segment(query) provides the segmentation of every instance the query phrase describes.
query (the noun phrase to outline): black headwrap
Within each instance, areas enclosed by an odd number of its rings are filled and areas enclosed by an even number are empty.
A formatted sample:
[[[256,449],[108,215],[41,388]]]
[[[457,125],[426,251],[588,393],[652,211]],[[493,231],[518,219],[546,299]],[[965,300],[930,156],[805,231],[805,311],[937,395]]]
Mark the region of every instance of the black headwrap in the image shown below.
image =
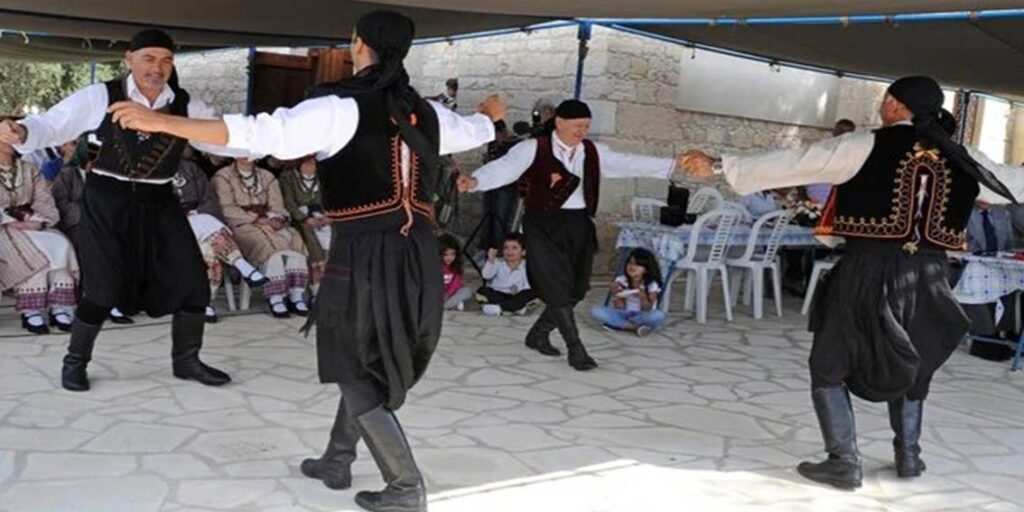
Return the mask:
[[[592,113],[587,104],[581,101],[573,99],[566,100],[559,104],[555,112],[556,117],[568,120],[573,119],[592,118]]]
[[[346,97],[381,91],[385,94],[385,103],[389,114],[398,126],[403,140],[420,158],[424,165],[427,183],[434,183],[441,161],[424,133],[410,124],[409,119],[420,99],[419,93],[410,86],[410,79],[403,62],[411,47],[415,34],[415,26],[411,19],[394,11],[380,10],[365,15],[356,22],[356,35],[376,53],[379,62],[362,70],[353,79],[317,86],[310,95],[315,96],[332,95]]]
[[[129,44],[128,50],[135,51],[143,48],[152,47],[164,48],[172,52],[176,50],[172,38],[166,32],[153,28],[140,30],[133,36]]]
[[[904,105],[913,113],[913,125],[924,142],[938,148],[944,157],[951,161],[955,168],[961,169],[985,187],[1015,203],[1016,199],[1003,183],[998,180],[990,171],[974,160],[962,146],[951,139],[941,120],[944,94],[936,81],[931,78],[923,76],[903,77],[890,85],[887,92]]]

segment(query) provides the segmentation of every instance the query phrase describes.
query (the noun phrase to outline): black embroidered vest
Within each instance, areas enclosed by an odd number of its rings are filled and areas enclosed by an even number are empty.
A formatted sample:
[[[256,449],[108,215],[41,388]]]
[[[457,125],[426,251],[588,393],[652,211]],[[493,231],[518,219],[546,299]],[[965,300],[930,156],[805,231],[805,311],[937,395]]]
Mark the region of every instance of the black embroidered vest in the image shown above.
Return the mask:
[[[533,162],[518,180],[517,187],[520,195],[524,200],[526,211],[532,213],[549,213],[559,210],[565,202],[579,186],[581,179],[570,172],[554,154],[551,136],[537,137],[537,148]],[[583,191],[587,213],[593,218],[597,210],[600,185],[600,161],[596,146],[589,140],[584,140],[582,144],[584,153],[584,166]]]
[[[433,196],[437,171],[427,173],[415,152],[410,150],[410,170],[408,184],[402,185],[402,144],[398,127],[387,114],[382,93],[375,92],[352,97],[359,109],[359,122],[354,137],[345,147],[329,158],[317,163],[324,212],[335,224],[335,230],[349,233],[396,229],[410,225],[415,215],[433,219]],[[439,129],[437,115],[428,102],[420,100],[409,122],[425,133],[434,151],[439,150]]]
[[[187,144],[187,140],[165,134],[141,134],[134,130],[125,130],[112,121],[112,116],[108,112],[95,135],[103,143],[95,164],[95,168],[132,179],[145,179],[156,180],[172,178],[178,170],[182,152]],[[125,81],[129,78],[118,78],[105,83],[110,104],[127,99]],[[188,95],[183,91],[175,93],[175,99],[166,107],[158,110],[169,114],[187,117]]]
[[[818,234],[857,238],[888,240],[901,243],[904,250],[913,253],[922,248],[963,250],[966,243],[965,229],[980,187],[976,181],[944,158],[938,150],[926,150],[919,144],[916,131],[912,126],[899,125],[876,130],[874,148],[858,173],[846,183],[834,187],[817,230]]]

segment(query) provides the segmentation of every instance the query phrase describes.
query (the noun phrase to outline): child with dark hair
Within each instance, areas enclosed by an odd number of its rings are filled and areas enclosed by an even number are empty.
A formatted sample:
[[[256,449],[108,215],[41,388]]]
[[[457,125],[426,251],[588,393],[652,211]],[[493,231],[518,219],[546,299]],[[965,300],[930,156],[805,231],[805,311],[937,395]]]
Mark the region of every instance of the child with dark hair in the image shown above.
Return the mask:
[[[595,306],[592,310],[592,315],[606,327],[619,330],[630,331],[641,337],[662,326],[666,320],[666,314],[657,307],[658,297],[662,289],[662,275],[656,256],[646,249],[638,248],[632,251],[627,261],[624,275],[616,276],[611,285],[613,295],[611,306]]]
[[[481,271],[481,276],[488,283],[477,291],[477,299],[483,303],[483,314],[490,316],[497,316],[507,311],[522,315],[527,314],[527,305],[537,297],[536,291],[532,290],[527,275],[525,258],[526,252],[522,235],[518,233],[511,233],[506,236],[503,243],[502,259],[497,259],[497,249],[488,249],[487,260]]]
[[[458,240],[452,234],[444,233],[438,238],[441,251],[442,269],[445,291],[445,297],[444,309],[462,311],[466,300],[473,298],[473,292],[471,288],[463,285],[463,261]]]

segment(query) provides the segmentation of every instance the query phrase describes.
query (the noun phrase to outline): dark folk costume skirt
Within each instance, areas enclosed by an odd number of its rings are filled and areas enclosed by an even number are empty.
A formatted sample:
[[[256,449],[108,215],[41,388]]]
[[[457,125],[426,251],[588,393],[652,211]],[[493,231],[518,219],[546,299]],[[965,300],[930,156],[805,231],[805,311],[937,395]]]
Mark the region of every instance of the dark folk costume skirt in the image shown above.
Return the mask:
[[[335,382],[341,384],[364,384],[368,379],[377,383],[388,409],[398,410],[404,402],[407,393],[423,375],[439,340],[443,316],[443,283],[438,241],[425,219],[418,216],[407,238],[394,229],[363,233],[343,233],[335,226],[324,278],[317,297],[316,310],[318,368],[321,382]]]
[[[527,213],[523,220],[528,278],[531,286],[548,307],[572,306],[583,300],[590,286],[593,258],[597,249],[595,225],[584,209],[574,210],[562,210],[546,214]]]
[[[160,316],[186,309],[200,312],[209,304],[210,294],[206,266],[186,216],[170,184],[156,185],[126,182],[93,173],[86,182],[83,196],[82,217],[78,232],[78,254],[83,277],[83,298],[103,307],[118,307],[132,313],[143,311],[152,316]]]
[[[813,387],[819,387],[845,382],[852,393],[864,399],[879,402],[906,396],[911,399],[925,399],[933,374],[949,357],[968,332],[969,321],[953,295],[947,280],[948,263],[945,253],[939,250],[921,251],[914,255],[907,254],[894,243],[850,241],[844,255],[819,288],[810,317],[810,329],[815,334],[809,362]]]

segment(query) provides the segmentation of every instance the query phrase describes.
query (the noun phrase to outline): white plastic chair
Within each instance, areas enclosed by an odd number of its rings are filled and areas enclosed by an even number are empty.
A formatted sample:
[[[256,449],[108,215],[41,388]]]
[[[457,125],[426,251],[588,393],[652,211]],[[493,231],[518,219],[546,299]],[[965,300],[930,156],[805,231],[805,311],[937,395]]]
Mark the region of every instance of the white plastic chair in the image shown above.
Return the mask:
[[[741,214],[734,209],[723,208],[713,210],[699,216],[692,227],[685,255],[676,265],[679,272],[673,279],[686,275],[686,288],[684,308],[690,311],[695,297],[697,305],[697,321],[705,324],[707,317],[707,303],[710,290],[710,272],[718,271],[721,277],[726,317],[728,321],[732,321],[732,315],[729,290],[728,272],[725,259],[734,227],[739,221]],[[705,250],[700,250],[700,233],[710,224],[714,225],[714,236],[711,246],[704,245]],[[672,281],[668,279],[661,303],[662,310],[668,313]]]
[[[801,315],[807,315],[810,307],[813,301],[813,297],[822,274],[832,270],[838,261],[838,259],[825,259],[815,261],[810,278],[801,311]]]
[[[733,279],[732,301],[736,302],[740,282],[744,283],[744,305],[753,304],[753,315],[756,320],[763,317],[764,274],[766,270],[771,270],[774,297],[777,315],[782,317],[782,287],[780,262],[777,256],[782,237],[785,233],[793,215],[787,210],[778,210],[761,216],[754,224],[745,251],[740,257],[726,260],[728,266],[745,272],[745,279]],[[768,240],[763,244],[758,243],[759,233],[770,230]]]
[[[718,203],[718,206],[715,208],[725,208],[737,210],[741,213],[741,220],[745,222],[750,222],[753,220],[753,216],[750,212],[745,206],[740,203],[732,201],[723,200]]]
[[[692,197],[690,197],[687,209],[687,213],[702,214],[718,208],[724,199],[720,192],[716,189],[712,187],[702,187],[695,192]]]
[[[641,197],[634,197],[631,202],[632,219],[634,222],[655,223],[659,223],[660,207],[667,206],[666,202],[658,199]]]

